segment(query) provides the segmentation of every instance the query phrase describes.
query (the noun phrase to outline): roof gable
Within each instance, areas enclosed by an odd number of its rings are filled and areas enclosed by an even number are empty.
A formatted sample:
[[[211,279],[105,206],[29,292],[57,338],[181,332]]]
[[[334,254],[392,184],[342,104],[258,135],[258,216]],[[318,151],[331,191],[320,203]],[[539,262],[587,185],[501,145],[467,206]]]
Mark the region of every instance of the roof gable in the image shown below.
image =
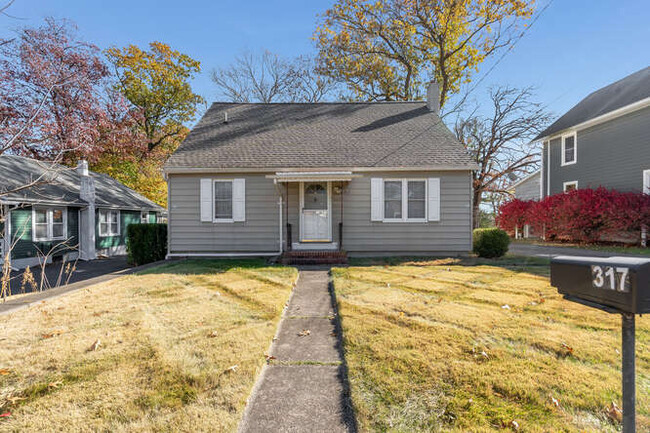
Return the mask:
[[[298,103],[256,104],[214,103],[167,162],[164,169],[265,169],[359,167],[408,167],[441,166],[470,169],[473,163],[466,151],[437,115],[428,110],[424,102],[396,102],[392,103],[322,103],[312,104]]]
[[[650,97],[650,66],[643,69],[592,93],[582,100],[536,137],[534,141],[547,137],[587,121],[627,106]]]

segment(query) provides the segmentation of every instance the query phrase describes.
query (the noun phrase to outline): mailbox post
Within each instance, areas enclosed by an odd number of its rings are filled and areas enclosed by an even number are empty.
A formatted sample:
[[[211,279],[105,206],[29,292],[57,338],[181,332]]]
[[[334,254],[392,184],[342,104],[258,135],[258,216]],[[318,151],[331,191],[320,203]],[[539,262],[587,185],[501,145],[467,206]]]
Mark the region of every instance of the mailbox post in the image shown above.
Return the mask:
[[[569,256],[557,256],[551,260],[551,283],[565,299],[576,302],[611,313],[620,313],[622,317],[622,383],[623,405],[623,433],[632,433],[636,431],[635,418],[635,314],[650,313],[650,259],[623,257],[600,258]]]

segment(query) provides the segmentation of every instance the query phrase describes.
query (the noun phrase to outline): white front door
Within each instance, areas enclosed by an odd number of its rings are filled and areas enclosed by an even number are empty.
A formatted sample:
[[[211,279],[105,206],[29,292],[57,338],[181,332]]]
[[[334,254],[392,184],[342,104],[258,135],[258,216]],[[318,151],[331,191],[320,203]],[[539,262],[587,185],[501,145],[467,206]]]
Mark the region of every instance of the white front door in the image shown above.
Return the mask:
[[[301,186],[301,242],[331,242],[330,208],[330,186],[329,182],[303,182]]]

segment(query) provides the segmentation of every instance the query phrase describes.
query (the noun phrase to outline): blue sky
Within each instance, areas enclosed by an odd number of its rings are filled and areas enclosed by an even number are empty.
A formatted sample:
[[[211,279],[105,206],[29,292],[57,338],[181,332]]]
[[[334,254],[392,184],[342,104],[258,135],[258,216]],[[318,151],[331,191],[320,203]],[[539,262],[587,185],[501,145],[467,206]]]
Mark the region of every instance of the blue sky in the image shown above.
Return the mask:
[[[16,0],[8,12],[22,20],[0,18],[0,29],[3,33],[22,25],[37,26],[45,16],[68,18],[77,24],[81,36],[103,48],[133,43],[142,46],[153,40],[160,40],[202,62],[203,72],[193,83],[195,90],[209,101],[217,100],[217,93],[209,78],[210,69],[230,63],[236,55],[244,50],[259,51],[266,49],[287,56],[313,53],[315,49],[311,38],[318,16],[332,4],[333,0],[214,0],[185,2],[162,0]],[[638,70],[650,65],[650,24],[650,2],[646,0],[554,0],[547,9],[514,48],[483,80],[472,96],[482,103],[488,88],[493,85],[534,86],[539,100],[557,115],[562,114],[590,92]],[[477,77],[483,76],[494,63],[495,59],[482,64]],[[538,0],[540,9],[550,0]]]

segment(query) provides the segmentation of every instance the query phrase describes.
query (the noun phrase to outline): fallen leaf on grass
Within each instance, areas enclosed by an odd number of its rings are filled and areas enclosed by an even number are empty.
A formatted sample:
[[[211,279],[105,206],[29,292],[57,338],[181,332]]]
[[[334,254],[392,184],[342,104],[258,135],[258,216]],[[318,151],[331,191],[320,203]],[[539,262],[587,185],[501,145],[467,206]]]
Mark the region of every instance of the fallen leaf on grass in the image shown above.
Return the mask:
[[[99,339],[98,339],[89,347],[88,351],[95,351],[100,347],[101,343]]]
[[[0,375],[8,375],[12,372],[10,370],[5,368],[1,368],[0,371]]]
[[[217,331],[212,331],[211,333],[206,336],[209,338],[214,338],[218,336],[219,335]]]
[[[42,339],[47,339],[52,338],[56,336],[60,335],[65,331],[60,330],[56,330],[49,333],[42,334]]]
[[[297,334],[299,335],[297,336],[309,336],[310,334],[310,330],[305,329],[303,330]]]
[[[269,362],[276,359],[276,357],[272,355],[265,355],[266,361]]]
[[[611,420],[619,423],[622,422],[623,413],[621,409],[617,406],[615,402],[612,402],[606,409],[605,407],[605,412],[608,418]]]
[[[6,418],[11,416],[11,413],[10,412],[6,412],[1,414],[0,413],[0,418]]]
[[[562,348],[563,348],[567,351],[569,355],[573,355],[573,351],[574,351],[572,347],[571,347],[565,343],[561,343]]]
[[[53,389],[57,389],[61,387],[63,384],[63,382],[61,381],[54,381],[56,382],[52,382],[47,385],[49,389],[50,388]]]
[[[6,399],[11,405],[15,405],[17,402],[22,401],[27,399],[23,397],[11,397]]]

